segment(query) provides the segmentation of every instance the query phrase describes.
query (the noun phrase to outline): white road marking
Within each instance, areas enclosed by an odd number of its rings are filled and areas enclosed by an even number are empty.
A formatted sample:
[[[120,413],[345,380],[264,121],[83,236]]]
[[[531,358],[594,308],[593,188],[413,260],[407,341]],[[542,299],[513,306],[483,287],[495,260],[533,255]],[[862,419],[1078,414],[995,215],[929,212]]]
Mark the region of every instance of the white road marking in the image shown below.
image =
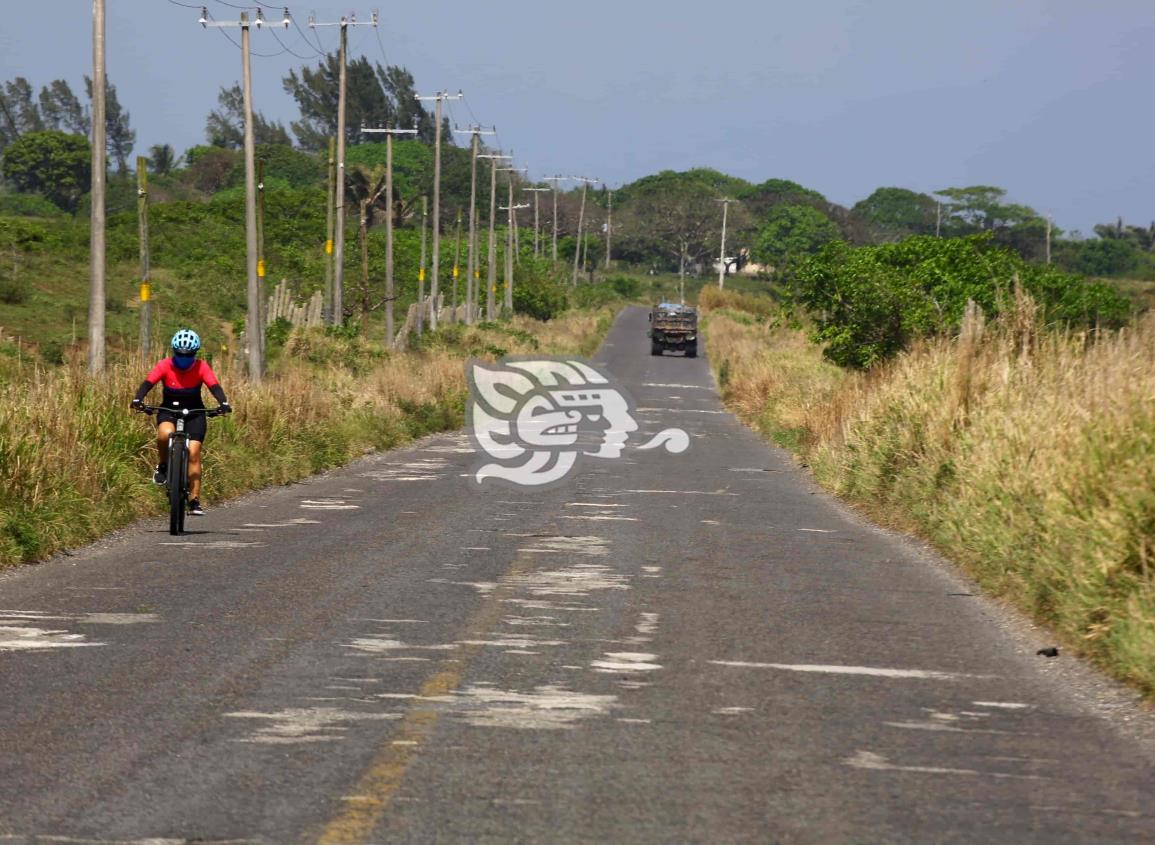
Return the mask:
[[[591,666],[596,671],[601,673],[640,672],[654,671],[663,668],[660,664],[656,663],[657,655],[646,653],[624,652],[611,652],[604,655],[602,659],[592,661]]]
[[[414,645],[405,643],[399,640],[373,637],[356,638],[349,642],[343,644],[343,648],[349,648],[367,654],[382,654],[397,651],[420,650],[432,650],[436,651],[457,649],[457,644],[423,645]]]
[[[604,590],[629,590],[629,577],[616,572],[604,565],[592,564],[576,564],[570,567],[558,570],[540,571],[502,577],[501,582],[524,591],[535,597],[557,596],[574,597],[584,597],[595,591]]]
[[[695,389],[713,391],[711,387],[702,385],[684,384],[658,383],[643,383],[642,387],[654,387],[680,389]]]
[[[75,620],[81,624],[128,625],[159,622],[159,615],[152,613],[86,613],[76,616]]]
[[[658,626],[659,614],[650,612],[641,612],[641,619],[635,628],[638,634],[647,635],[655,633]]]
[[[1014,702],[975,701],[971,703],[980,707],[1006,709],[1011,710],[1032,709],[1033,705],[1024,703]]]
[[[719,410],[693,409],[680,408],[639,407],[635,410],[640,413],[673,413],[677,414],[686,413],[692,413],[712,415],[726,415],[730,412]]]
[[[605,556],[608,552],[608,541],[604,538],[593,536],[559,536],[536,538],[528,547],[518,550],[524,553],[533,553],[542,554],[547,553],[592,556]]]
[[[336,708],[317,707],[313,708],[292,708],[274,712],[242,711],[225,714],[231,718],[266,720],[272,724],[259,728],[249,737],[233,741],[250,744],[268,744],[277,745],[323,742],[339,740],[347,729],[345,723],[360,721],[395,720],[402,718],[400,713],[365,713],[341,710]]]
[[[561,730],[572,729],[582,720],[606,714],[616,706],[617,696],[585,694],[554,685],[540,686],[527,693],[497,689],[491,686],[478,684],[450,694],[429,699],[440,703],[466,723],[479,727],[530,730]]]
[[[722,490],[712,491],[676,490],[646,489],[633,489],[622,491],[625,494],[666,494],[689,495],[731,496],[737,496],[737,493]]]
[[[565,504],[566,507],[590,507],[603,509],[606,508],[615,508],[630,507],[629,505],[618,503],[608,503],[604,502],[598,503],[572,502]]]
[[[802,532],[821,533],[837,533],[833,530],[824,529],[806,528],[799,528],[795,529]]]
[[[266,529],[286,527],[311,524],[316,525],[323,524],[318,520],[303,518],[296,518],[287,521],[275,523],[245,523],[244,528]]]
[[[104,642],[86,642],[84,634],[74,634],[66,631],[24,626],[0,626],[0,652],[45,650],[67,648],[103,646]]]
[[[756,662],[711,660],[710,664],[722,666],[744,668],[766,668],[798,672],[881,677],[899,679],[956,680],[966,678],[990,678],[994,676],[926,670],[882,668],[878,667],[766,663]]]
[[[1035,775],[1028,775],[998,772],[987,772],[971,769],[923,766],[906,766],[890,763],[885,756],[865,750],[859,750],[855,755],[843,760],[844,765],[855,768],[882,771],[895,771],[932,774],[948,774],[986,777],[999,779],[1004,778],[1038,780],[1049,779]]]
[[[265,546],[265,543],[233,541],[210,541],[206,542],[186,541],[166,541],[160,543],[160,545],[177,547],[211,549],[229,549]]]
[[[468,551],[488,551],[492,549],[489,547],[461,547],[461,550]]]
[[[737,715],[749,712],[753,712],[753,708],[740,706],[732,706],[728,707],[724,707],[713,710],[712,713],[720,715]]]
[[[570,520],[597,521],[639,521],[639,518],[605,515],[563,515],[559,518]]]
[[[708,519],[704,519],[700,521],[702,524],[715,525],[720,525],[721,523],[717,520]]]
[[[563,641],[549,640],[536,640],[526,635],[507,633],[495,633],[488,639],[472,639],[458,641],[462,645],[488,646],[523,650],[529,648],[564,645]]]

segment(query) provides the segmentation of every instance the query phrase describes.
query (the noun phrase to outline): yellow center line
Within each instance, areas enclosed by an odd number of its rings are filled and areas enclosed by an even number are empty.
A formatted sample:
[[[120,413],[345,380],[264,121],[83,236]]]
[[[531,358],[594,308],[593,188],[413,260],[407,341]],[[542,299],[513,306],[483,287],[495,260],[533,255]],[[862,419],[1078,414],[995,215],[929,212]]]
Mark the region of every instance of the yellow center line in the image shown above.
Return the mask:
[[[456,653],[442,662],[435,673],[422,684],[414,704],[397,725],[397,729],[379,750],[343,806],[329,822],[318,839],[318,845],[359,845],[370,838],[384,815],[403,780],[408,768],[438,721],[439,710],[423,701],[448,695],[458,687],[469,663],[484,646],[477,643],[470,645],[461,645]],[[461,640],[479,640],[496,626],[503,613],[502,600],[514,592],[509,586],[499,586],[487,598],[466,626]],[[519,552],[508,570],[498,582],[531,572],[536,562],[531,555]]]

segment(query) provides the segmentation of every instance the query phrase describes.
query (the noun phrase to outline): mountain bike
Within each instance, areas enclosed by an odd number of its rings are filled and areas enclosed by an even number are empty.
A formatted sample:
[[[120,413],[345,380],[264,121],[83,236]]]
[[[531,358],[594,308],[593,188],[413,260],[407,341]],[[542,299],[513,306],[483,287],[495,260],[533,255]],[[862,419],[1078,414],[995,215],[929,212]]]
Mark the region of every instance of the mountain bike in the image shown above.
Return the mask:
[[[170,508],[169,533],[177,537],[183,533],[188,499],[188,434],[185,429],[185,420],[191,415],[204,414],[208,417],[222,416],[224,412],[219,408],[209,409],[175,408],[159,406],[141,405],[139,410],[147,415],[152,415],[163,411],[176,416],[174,433],[169,437],[166,487]]]

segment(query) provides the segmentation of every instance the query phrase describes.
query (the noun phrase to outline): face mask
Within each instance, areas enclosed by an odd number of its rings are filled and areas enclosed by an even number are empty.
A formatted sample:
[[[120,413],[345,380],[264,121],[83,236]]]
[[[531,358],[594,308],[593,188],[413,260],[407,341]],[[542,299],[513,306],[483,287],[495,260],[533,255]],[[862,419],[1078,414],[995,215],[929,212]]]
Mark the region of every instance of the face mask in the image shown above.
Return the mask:
[[[190,368],[196,360],[196,355],[184,355],[174,354],[172,359],[175,366],[182,370],[186,370]]]

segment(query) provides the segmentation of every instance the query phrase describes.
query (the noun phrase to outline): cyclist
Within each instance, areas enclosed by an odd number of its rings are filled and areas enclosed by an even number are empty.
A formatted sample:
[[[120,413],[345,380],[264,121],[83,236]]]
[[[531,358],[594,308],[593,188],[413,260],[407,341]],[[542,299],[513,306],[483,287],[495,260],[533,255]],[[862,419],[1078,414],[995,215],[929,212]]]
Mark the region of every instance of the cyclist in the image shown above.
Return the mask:
[[[159,362],[142,382],[132,402],[132,408],[140,410],[145,397],[158,382],[163,382],[162,407],[177,409],[201,409],[205,407],[201,393],[202,385],[207,387],[225,414],[232,410],[216,376],[208,363],[196,357],[201,345],[199,337],[192,329],[179,329],[171,341],[172,356]],[[207,420],[204,414],[194,414],[186,417],[185,430],[189,433],[188,452],[188,478],[190,487],[189,514],[200,516],[204,514],[200,501],[201,471],[201,451],[207,428]],[[162,409],[157,415],[157,436],[158,462],[153,478],[155,484],[164,485],[167,477],[168,440],[175,430],[176,413]]]

